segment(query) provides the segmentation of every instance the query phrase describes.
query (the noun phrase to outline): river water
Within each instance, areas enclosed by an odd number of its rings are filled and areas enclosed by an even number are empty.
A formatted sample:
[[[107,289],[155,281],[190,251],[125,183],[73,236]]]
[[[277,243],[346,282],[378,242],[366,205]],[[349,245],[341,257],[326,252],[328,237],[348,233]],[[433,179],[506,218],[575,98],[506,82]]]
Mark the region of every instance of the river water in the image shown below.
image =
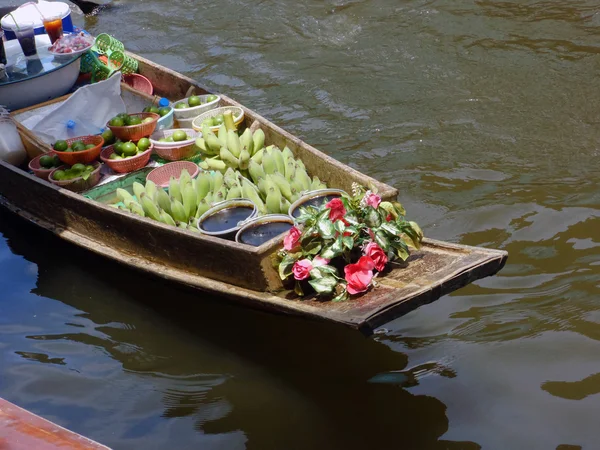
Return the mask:
[[[337,449],[392,448],[437,450],[598,448],[597,413],[600,407],[600,149],[600,91],[598,87],[600,12],[592,0],[365,1],[123,0],[94,17],[74,19],[92,33],[107,32],[122,40],[129,49],[194,78],[216,91],[223,92],[343,162],[400,189],[400,200],[429,237],[508,250],[510,259],[504,270],[393,322],[369,339],[339,327],[248,311],[196,293],[178,291],[73,248],[4,214],[0,215],[0,395],[116,449]]]

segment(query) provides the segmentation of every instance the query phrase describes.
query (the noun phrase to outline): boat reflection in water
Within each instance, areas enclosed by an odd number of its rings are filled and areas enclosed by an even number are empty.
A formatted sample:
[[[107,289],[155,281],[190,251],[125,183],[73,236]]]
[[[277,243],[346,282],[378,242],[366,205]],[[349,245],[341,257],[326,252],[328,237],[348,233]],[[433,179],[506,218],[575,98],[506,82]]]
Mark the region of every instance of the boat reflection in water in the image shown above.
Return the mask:
[[[368,382],[378,374],[406,369],[407,355],[392,351],[388,346],[341,326],[264,313],[229,305],[222,299],[211,299],[141,275],[59,240],[0,209],[0,229],[12,252],[37,265],[38,278],[33,293],[49,300],[35,300],[37,311],[47,310],[15,345],[14,352],[29,362],[23,374],[17,360],[1,367],[0,373],[14,401],[26,407],[35,403],[37,414],[50,414],[74,430],[113,448],[126,445],[158,447],[156,442],[185,449],[201,442],[213,448],[218,442],[227,448],[243,448],[246,441],[261,447],[268,442],[271,448],[374,448],[397,441],[403,448],[452,449],[473,450],[481,448],[475,443],[437,440],[449,429],[444,404],[435,398],[415,395],[395,384]],[[177,433],[166,431],[176,425],[171,419],[178,418]],[[293,410],[293,420],[281,412]],[[32,317],[28,309],[22,317]],[[419,384],[416,377],[409,385]]]

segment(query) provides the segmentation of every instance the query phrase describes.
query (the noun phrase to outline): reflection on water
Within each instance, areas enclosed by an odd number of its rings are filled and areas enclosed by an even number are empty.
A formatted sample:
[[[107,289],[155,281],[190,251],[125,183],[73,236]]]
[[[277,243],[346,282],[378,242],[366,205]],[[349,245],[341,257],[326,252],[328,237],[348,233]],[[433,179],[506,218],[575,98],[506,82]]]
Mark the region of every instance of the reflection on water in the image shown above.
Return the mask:
[[[600,405],[600,309],[596,300],[600,291],[600,128],[597,65],[600,16],[592,0],[560,1],[347,1],[339,0],[290,2],[122,0],[108,13],[80,21],[91,33],[108,32],[125,42],[127,48],[195,78],[217,91],[223,91],[338,159],[400,189],[402,203],[430,237],[504,249],[511,254],[507,265],[498,276],[480,281],[388,325],[369,341],[346,329],[253,312],[198,294],[175,290],[61,244],[2,217],[1,230],[11,247],[0,247],[0,278],[5,295],[0,302],[1,394],[117,448],[286,448],[529,449],[596,449],[596,413]]]

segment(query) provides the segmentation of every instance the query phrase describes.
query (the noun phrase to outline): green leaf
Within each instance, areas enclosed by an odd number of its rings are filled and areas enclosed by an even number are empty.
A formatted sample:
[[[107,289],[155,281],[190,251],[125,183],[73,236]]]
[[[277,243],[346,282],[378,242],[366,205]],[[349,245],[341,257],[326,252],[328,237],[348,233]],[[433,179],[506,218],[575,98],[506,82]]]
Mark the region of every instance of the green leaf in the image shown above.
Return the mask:
[[[322,249],[322,245],[319,241],[315,240],[315,241],[310,242],[304,246],[303,246],[302,250],[305,255],[314,255],[318,254],[321,250]]]
[[[320,268],[312,268],[310,272],[310,277],[315,280],[317,280],[323,278],[323,273],[318,269]]]
[[[343,246],[349,250],[352,250],[354,246],[354,239],[350,236],[343,236],[342,239]]]
[[[330,260],[340,255],[343,251],[342,237],[340,235],[336,240],[331,246],[325,248],[321,253],[322,258]]]
[[[337,270],[335,267],[328,265],[322,265],[324,266],[319,266],[315,269],[317,269],[325,276],[328,274],[332,275],[337,276]]]
[[[336,231],[333,223],[327,218],[321,218],[317,225],[319,233],[323,239],[330,239],[335,237]]]
[[[279,275],[282,280],[287,279],[292,273],[292,268],[296,261],[296,256],[291,254],[286,254],[279,265]]]
[[[319,295],[326,294],[331,294],[334,290],[337,285],[337,280],[333,277],[325,277],[315,280],[309,280],[309,283],[313,288]]]
[[[382,221],[380,216],[378,212],[372,207],[371,206],[367,206],[365,210],[366,210],[365,218],[365,222],[369,227],[374,228],[378,227],[380,226]]]
[[[403,206],[398,202],[393,201],[392,204],[396,210],[399,216],[405,216],[406,214],[406,212]]]
[[[346,227],[345,230],[346,233],[352,233],[350,234],[354,235],[358,233],[358,229],[357,228],[353,226],[348,226],[350,227]]]
[[[379,228],[395,236],[399,236],[401,234],[401,230],[398,227],[394,222],[383,222]]]
[[[401,239],[397,238],[397,239],[393,240],[390,245],[395,249],[395,252],[398,257],[404,261],[410,256],[410,253],[407,246]]]
[[[341,234],[343,234],[346,228],[346,227],[343,221],[341,220],[337,220],[334,224],[334,226],[335,230],[339,232]]]
[[[296,280],[294,290],[295,293],[300,296],[304,296],[304,292],[301,285],[300,281]]]
[[[387,253],[390,247],[390,242],[386,235],[381,231],[377,231],[375,234],[375,240],[378,245]]]
[[[349,299],[349,295],[346,289],[344,291],[335,297],[330,301],[335,302],[345,301]]]
[[[90,177],[91,173],[86,171],[82,176],[82,179],[85,181]]]
[[[346,221],[352,225],[358,225],[359,223],[359,221],[357,217],[354,213],[348,213],[344,218]]]

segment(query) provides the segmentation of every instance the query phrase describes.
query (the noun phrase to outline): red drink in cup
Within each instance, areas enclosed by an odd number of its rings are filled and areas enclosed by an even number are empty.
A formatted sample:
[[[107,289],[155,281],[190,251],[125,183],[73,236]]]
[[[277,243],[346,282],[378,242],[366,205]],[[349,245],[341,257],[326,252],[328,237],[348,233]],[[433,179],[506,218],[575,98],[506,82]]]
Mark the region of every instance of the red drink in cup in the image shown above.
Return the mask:
[[[44,18],[43,23],[45,30],[49,37],[52,44],[56,41],[63,36],[63,28],[62,19],[59,15],[54,17]]]

